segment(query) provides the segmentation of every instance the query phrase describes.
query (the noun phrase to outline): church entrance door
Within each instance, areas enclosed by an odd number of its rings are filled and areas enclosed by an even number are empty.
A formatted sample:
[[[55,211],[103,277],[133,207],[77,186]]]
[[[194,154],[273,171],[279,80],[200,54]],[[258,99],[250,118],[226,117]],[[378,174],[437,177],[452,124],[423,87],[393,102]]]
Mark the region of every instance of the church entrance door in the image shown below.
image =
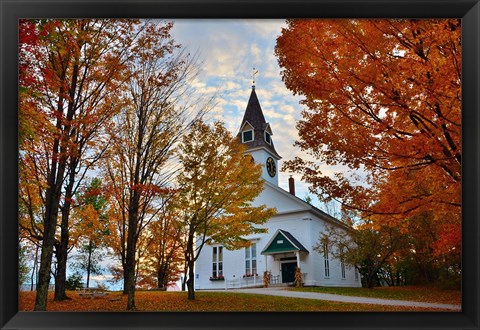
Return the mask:
[[[296,262],[292,262],[290,263],[283,263],[281,264],[282,276],[282,283],[293,283],[295,280],[295,270],[297,266],[297,264]]]

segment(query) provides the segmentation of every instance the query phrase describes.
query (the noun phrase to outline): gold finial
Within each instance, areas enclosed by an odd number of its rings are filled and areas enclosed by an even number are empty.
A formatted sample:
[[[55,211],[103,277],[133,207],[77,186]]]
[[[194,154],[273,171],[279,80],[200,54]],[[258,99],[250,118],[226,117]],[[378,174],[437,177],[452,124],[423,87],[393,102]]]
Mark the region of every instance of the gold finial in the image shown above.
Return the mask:
[[[258,72],[259,71],[254,68],[256,67],[253,67],[252,80],[252,88],[255,88],[255,76]]]

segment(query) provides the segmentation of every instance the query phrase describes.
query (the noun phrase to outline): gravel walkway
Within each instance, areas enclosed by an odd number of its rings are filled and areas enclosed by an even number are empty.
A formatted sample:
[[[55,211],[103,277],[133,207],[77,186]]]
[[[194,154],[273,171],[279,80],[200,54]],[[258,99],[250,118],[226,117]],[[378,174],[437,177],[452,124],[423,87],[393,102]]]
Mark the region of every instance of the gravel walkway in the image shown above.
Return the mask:
[[[411,301],[397,300],[375,298],[361,297],[348,296],[332,294],[328,294],[313,292],[292,291],[285,288],[246,288],[244,289],[229,289],[228,292],[235,292],[266,295],[279,296],[298,298],[313,299],[341,302],[370,304],[383,305],[398,306],[417,307],[432,308],[447,309],[454,311],[461,311],[461,305],[449,304],[431,303]]]

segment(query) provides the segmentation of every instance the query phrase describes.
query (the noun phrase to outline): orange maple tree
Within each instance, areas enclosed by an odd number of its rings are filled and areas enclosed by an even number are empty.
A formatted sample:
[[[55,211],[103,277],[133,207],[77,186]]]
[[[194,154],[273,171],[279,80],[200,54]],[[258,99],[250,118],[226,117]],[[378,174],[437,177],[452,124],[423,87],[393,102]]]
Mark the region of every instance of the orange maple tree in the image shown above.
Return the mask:
[[[304,97],[301,102],[306,107],[302,112],[302,119],[297,123],[300,139],[295,144],[307,152],[308,156],[287,161],[284,169],[302,174],[305,181],[311,184],[311,190],[324,200],[336,199],[374,224],[387,223],[408,232],[409,220],[427,211],[434,210],[432,221],[438,226],[437,241],[432,247],[439,254],[452,253],[459,256],[461,233],[461,20],[451,19],[320,20],[292,19],[277,40],[275,52],[282,70],[283,81],[290,90]],[[325,166],[337,166],[343,169],[334,175],[325,175]]]
[[[180,219],[171,206],[167,204],[160,213],[155,221],[151,222],[148,229],[150,240],[148,247],[147,246],[149,257],[148,264],[155,274],[156,284],[156,288],[161,289],[166,289],[169,285],[173,284],[180,279],[181,270],[184,263],[184,252],[182,246],[182,225],[179,221]]]

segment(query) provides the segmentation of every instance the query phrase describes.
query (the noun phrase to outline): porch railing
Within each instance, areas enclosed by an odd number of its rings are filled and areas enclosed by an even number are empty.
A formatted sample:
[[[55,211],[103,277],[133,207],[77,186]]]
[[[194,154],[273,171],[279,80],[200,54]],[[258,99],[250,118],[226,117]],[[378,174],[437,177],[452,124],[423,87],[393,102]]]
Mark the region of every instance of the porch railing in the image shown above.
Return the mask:
[[[250,277],[243,277],[239,278],[225,279],[225,290],[232,289],[244,288],[255,287],[259,287],[263,286],[263,278],[259,276],[254,276]],[[281,275],[270,275],[270,285],[275,286],[282,285],[286,285],[286,283],[281,283]],[[306,276],[307,278],[307,273],[302,273],[302,282],[306,283],[305,282]]]
[[[225,280],[225,289],[234,289],[243,288],[254,287],[263,286],[263,281],[261,277],[259,276],[253,276],[249,277],[245,277],[228,279]]]

